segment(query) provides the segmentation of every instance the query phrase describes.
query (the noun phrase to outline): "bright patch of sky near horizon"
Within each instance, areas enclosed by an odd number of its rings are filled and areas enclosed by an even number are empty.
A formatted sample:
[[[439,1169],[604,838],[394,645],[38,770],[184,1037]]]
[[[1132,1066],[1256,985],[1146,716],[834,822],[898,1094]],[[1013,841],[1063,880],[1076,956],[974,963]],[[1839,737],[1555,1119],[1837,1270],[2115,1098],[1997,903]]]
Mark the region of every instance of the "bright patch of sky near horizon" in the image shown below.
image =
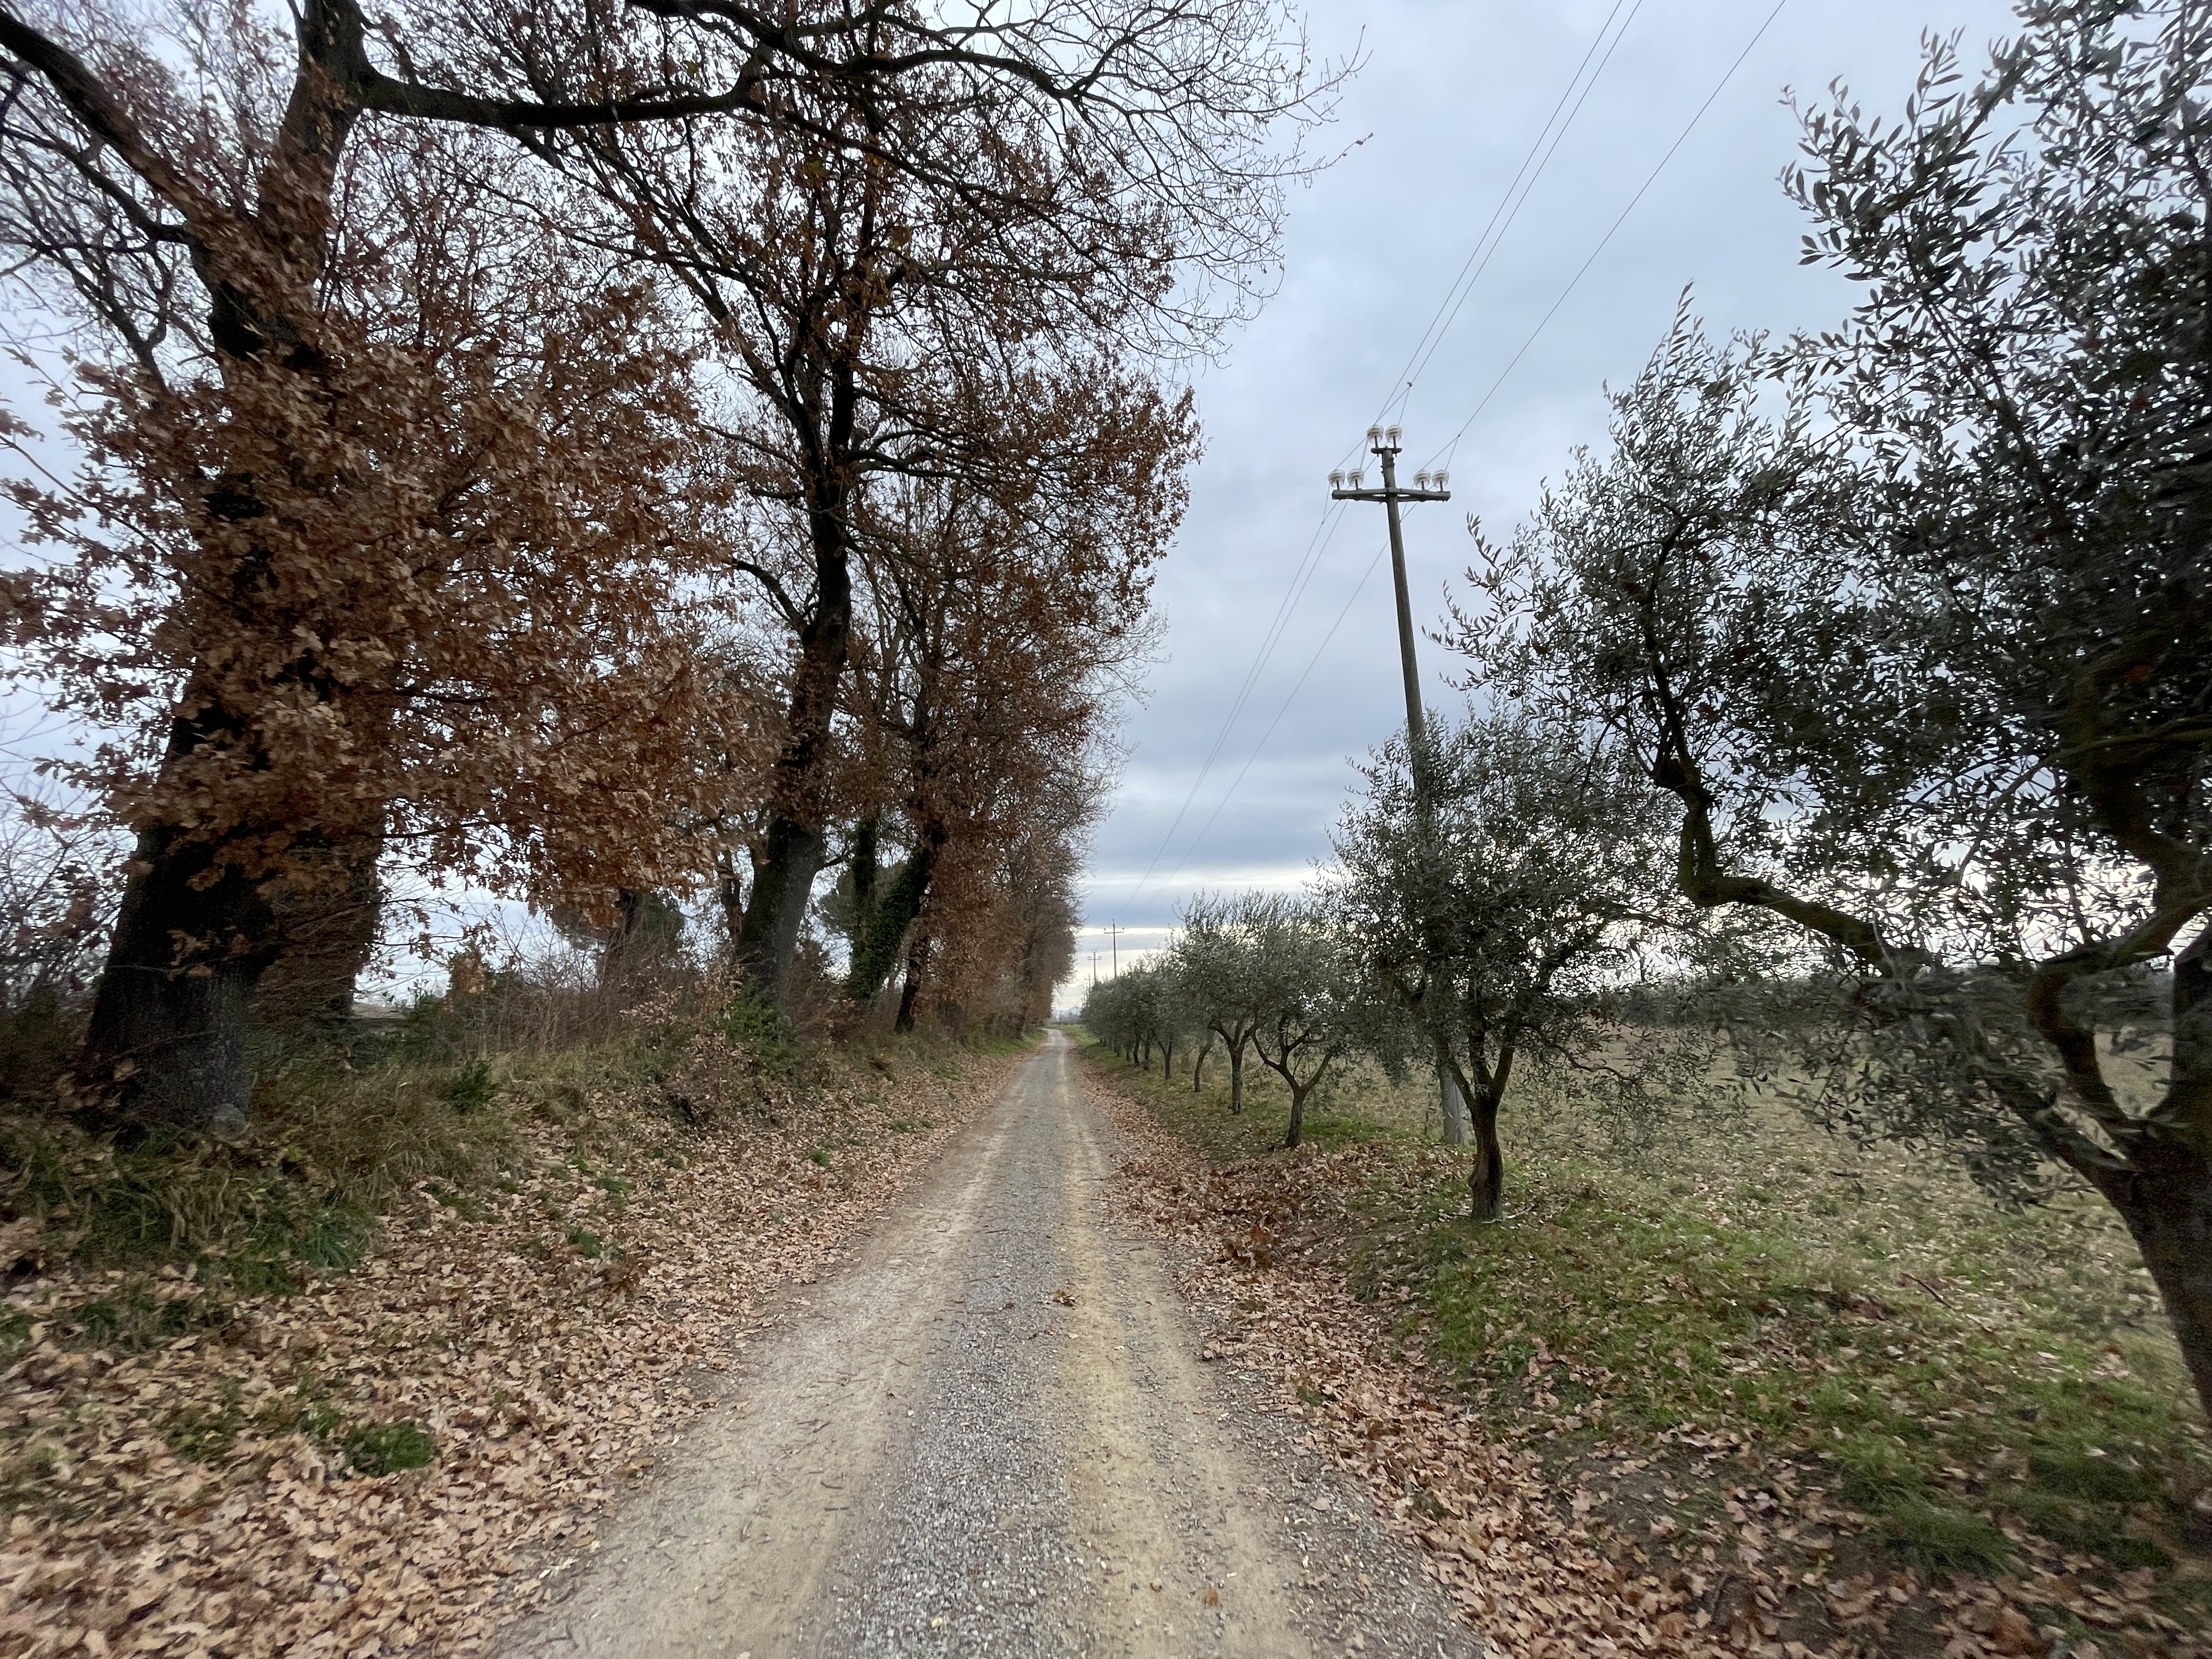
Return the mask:
[[[1636,15],[1402,409],[1406,470],[1429,460],[1467,423],[1451,460],[1453,502],[1407,513],[1409,584],[1417,624],[1435,623],[1467,562],[1466,514],[1507,532],[1578,445],[1603,440],[1603,386],[1632,379],[1658,342],[1686,284],[1713,331],[1829,326],[1850,304],[1850,289],[1832,272],[1797,264],[1805,222],[1778,182],[1799,155],[1787,88],[1810,106],[1839,78],[1868,112],[1899,112],[1920,63],[1922,32],[1960,32],[1970,71],[2014,23],[2001,0],[1790,0],[1577,285],[1471,422],[1478,404],[1775,6],[1772,0],[1313,0],[1309,16],[1317,54],[1365,54],[1322,148],[1357,147],[1291,200],[1281,288],[1267,308],[1195,381],[1207,442],[1177,548],[1161,569],[1155,598],[1166,625],[1163,655],[1122,731],[1129,755],[1085,877],[1085,927],[1066,1005],[1110,963],[1115,923],[1122,967],[1164,942],[1179,903],[1194,888],[1296,887],[1322,857],[1358,759],[1404,723],[1382,508],[1348,507],[1209,769],[1206,763],[1328,505],[1328,480],[1373,420],[1539,131],[1607,20]],[[1423,638],[1420,666],[1429,706],[1456,711],[1449,653]]]

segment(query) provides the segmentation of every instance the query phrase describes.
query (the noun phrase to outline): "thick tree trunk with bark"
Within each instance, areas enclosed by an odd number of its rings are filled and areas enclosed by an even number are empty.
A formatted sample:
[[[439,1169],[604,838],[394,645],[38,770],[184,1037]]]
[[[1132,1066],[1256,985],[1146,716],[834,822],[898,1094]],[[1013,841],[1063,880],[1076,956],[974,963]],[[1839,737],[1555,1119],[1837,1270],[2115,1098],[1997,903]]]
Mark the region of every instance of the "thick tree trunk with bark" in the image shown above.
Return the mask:
[[[899,951],[922,908],[937,862],[951,837],[949,829],[939,823],[927,823],[914,849],[881,895],[863,905],[856,882],[856,906],[860,911],[860,925],[848,977],[847,993],[858,1001],[872,999],[889,979],[899,958]]]
[[[140,1129],[236,1135],[247,1128],[252,1081],[246,1050],[248,1013],[255,989],[274,954],[275,921],[258,884],[234,870],[201,885],[214,866],[214,848],[167,825],[142,833],[135,850],[137,870],[125,888],[94,1000],[77,1081],[94,1115]]]
[[[744,974],[746,994],[767,1003],[780,1005],[787,988],[788,972],[816,876],[823,866],[826,842],[820,830],[781,813],[771,820],[765,840],[765,854],[746,906],[736,956]]]
[[[1502,1149],[1496,1129],[1503,1088],[1478,1088],[1468,1103],[1474,1152],[1469,1171],[1470,1214],[1476,1220],[1496,1221],[1502,1211],[1503,1173]]]
[[[295,849],[301,867],[297,879],[282,884],[270,901],[279,935],[276,954],[254,993],[253,1023],[256,1029],[328,1033],[343,1028],[352,1015],[360,977],[374,955],[382,917],[380,862],[385,839],[380,827],[324,853]]]
[[[925,935],[913,940],[907,951],[905,977],[894,1029],[901,1034],[915,1030],[916,1005],[919,993],[926,975],[930,948],[928,938]]]
[[[820,775],[830,757],[838,688],[847,666],[852,623],[852,594],[846,529],[842,518],[842,491],[832,489],[811,515],[817,589],[812,612],[800,634],[799,659],[788,710],[788,729],[774,771],[770,817],[735,955],[750,996],[781,1006],[787,993],[789,971],[816,877],[824,865],[827,846],[819,795]]]
[[[2212,927],[2207,927],[2174,958],[2170,1002],[2172,1047],[2167,1086],[2153,1127],[2130,1150],[2131,1176],[2109,1176],[2097,1182],[2130,1230],[2160,1295],[2206,1417],[2212,1419]]]
[[[2144,1172],[2132,1182],[2132,1194],[2115,1205],[2136,1242],[2163,1302],[2185,1364],[2208,1417],[2212,1417],[2212,1163],[2203,1150],[2163,1137],[2156,1149],[2142,1151],[2132,1162]]]
[[[1308,1096],[1314,1085],[1310,1083],[1302,1087],[1285,1073],[1291,1091],[1291,1105],[1284,1145],[1286,1149],[1297,1149],[1302,1143],[1304,1108]]]
[[[1243,1075],[1244,1046],[1241,1042],[1229,1045],[1229,1060],[1231,1070],[1231,1091],[1230,1110],[1232,1115],[1240,1115],[1243,1108]]]

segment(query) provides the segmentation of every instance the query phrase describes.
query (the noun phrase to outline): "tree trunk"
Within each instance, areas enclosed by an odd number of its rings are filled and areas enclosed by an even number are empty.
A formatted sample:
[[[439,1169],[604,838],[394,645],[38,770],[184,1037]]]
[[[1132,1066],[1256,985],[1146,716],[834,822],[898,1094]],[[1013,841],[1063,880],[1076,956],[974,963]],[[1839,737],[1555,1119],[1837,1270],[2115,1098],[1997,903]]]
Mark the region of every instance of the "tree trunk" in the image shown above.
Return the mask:
[[[773,816],[766,837],[766,853],[744,912],[736,956],[744,975],[746,994],[779,1006],[787,989],[788,975],[814,880],[823,866],[826,842],[821,832],[787,813]]]
[[[1291,1083],[1291,1105],[1286,1134],[1283,1144],[1286,1149],[1296,1149],[1302,1142],[1304,1106],[1311,1085],[1301,1087],[1294,1082]]]
[[[2139,1153],[2134,1163],[2154,1165],[2154,1174],[2134,1181],[2135,1201],[2118,1207],[2158,1289],[2204,1413],[2212,1419],[2212,1170],[2203,1153],[2163,1137],[2156,1153]]]
[[[276,921],[258,883],[231,870],[203,886],[197,880],[215,869],[219,848],[165,824],[142,833],[99,983],[76,1079],[94,1114],[137,1128],[235,1135],[246,1130],[252,1080],[245,1043],[253,991],[275,954]]]
[[[744,908],[744,896],[742,879],[732,864],[726,863],[718,876],[716,895],[725,921],[726,947],[734,960],[743,935]]]
[[[1488,1088],[1479,1091],[1472,1101],[1472,1124],[1474,1153],[1470,1170],[1471,1216],[1477,1220],[1495,1221],[1502,1212],[1503,1170],[1502,1151],[1496,1129],[1502,1089]]]
[[[1193,1093],[1199,1093],[1202,1087],[1202,1073],[1203,1064],[1210,1048],[1209,1044],[1202,1042],[1193,1060]]]
[[[360,975],[373,957],[381,922],[381,885],[378,866],[384,844],[381,823],[371,831],[341,845],[313,851],[306,842],[294,849],[301,867],[297,879],[281,884],[269,902],[278,937],[272,959],[253,993],[252,1023],[257,1030],[328,1034],[343,1029],[351,1018]]]
[[[853,603],[846,508],[848,488],[841,473],[853,432],[853,371],[844,364],[836,374],[824,459],[812,479],[807,524],[814,557],[815,602],[799,635],[799,653],[787,715],[787,729],[773,772],[765,852],[746,910],[736,957],[752,995],[781,1006],[788,993],[789,971],[815,878],[827,858],[822,775],[831,759],[839,687],[848,663]]]
[[[926,823],[915,846],[884,890],[861,910],[861,923],[848,972],[847,993],[857,1001],[872,999],[890,975],[908,931],[919,915],[933,876],[935,862],[951,837],[949,828],[933,820]]]
[[[1243,1108],[1243,1044],[1240,1042],[1230,1046],[1231,1087],[1230,1110],[1232,1115],[1241,1114]]]
[[[1464,1146],[1468,1144],[1470,1137],[1467,1100],[1460,1087],[1443,1045],[1439,1042],[1437,1072],[1442,1121],[1442,1145],[1452,1147]]]
[[[2168,1083],[2159,1115],[2172,1127],[2145,1135],[2130,1161],[2137,1173],[2133,1179],[2098,1182],[2128,1225],[2159,1291],[2207,1419],[2212,1419],[2212,925],[2174,957],[2171,997],[2172,1044]]]
[[[1171,1036],[1164,1040],[1162,1047],[1163,1057],[1163,1073],[1164,1079],[1170,1079],[1172,1076],[1172,1060],[1175,1045]]]
[[[894,1027],[896,1032],[908,1033],[915,1029],[916,1000],[926,973],[929,948],[927,936],[915,939],[907,953],[905,978]]]

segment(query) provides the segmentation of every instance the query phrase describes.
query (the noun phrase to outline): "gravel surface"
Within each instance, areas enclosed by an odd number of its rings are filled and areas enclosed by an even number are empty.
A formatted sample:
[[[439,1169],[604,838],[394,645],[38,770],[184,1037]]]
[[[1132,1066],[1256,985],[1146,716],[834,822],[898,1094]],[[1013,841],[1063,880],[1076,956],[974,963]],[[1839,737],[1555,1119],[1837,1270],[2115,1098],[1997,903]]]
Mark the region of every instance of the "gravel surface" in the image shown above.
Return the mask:
[[[503,1655],[726,1656],[731,1659],[893,1655],[1477,1656],[1480,1646],[1420,1575],[1411,1551],[1383,1535],[1365,1497],[1335,1479],[1249,1376],[1197,1360],[1202,1341],[1158,1248],[1109,1227],[1102,1188],[1115,1173],[1114,1132],[1085,1098],[1064,1038],[1054,1032],[996,1106],[963,1133],[896,1211],[822,1285],[799,1289],[744,1349],[730,1401],[664,1454],[665,1473],[617,1516],[576,1569],[566,1600],[510,1632]]]

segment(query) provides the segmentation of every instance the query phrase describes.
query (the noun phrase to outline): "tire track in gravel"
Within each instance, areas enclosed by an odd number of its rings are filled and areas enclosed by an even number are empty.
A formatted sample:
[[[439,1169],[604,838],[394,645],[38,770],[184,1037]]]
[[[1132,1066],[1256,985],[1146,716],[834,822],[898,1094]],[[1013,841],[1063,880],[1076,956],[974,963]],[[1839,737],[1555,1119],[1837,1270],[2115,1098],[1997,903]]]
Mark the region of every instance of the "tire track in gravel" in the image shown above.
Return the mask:
[[[615,1515],[562,1601],[519,1625],[496,1650],[507,1659],[574,1655],[600,1659],[855,1659],[894,1655],[1265,1656],[1474,1656],[1480,1646],[1419,1575],[1410,1551],[1383,1537],[1364,1498],[1300,1454],[1244,1382],[1196,1359],[1200,1342],[1159,1249],[1109,1228],[1102,1187],[1115,1173],[1115,1133],[1085,1098],[1065,1038],[1053,1031],[994,1108],[970,1124],[831,1279],[785,1293],[777,1322],[740,1350],[731,1403],[696,1424],[662,1456],[663,1474]]]

